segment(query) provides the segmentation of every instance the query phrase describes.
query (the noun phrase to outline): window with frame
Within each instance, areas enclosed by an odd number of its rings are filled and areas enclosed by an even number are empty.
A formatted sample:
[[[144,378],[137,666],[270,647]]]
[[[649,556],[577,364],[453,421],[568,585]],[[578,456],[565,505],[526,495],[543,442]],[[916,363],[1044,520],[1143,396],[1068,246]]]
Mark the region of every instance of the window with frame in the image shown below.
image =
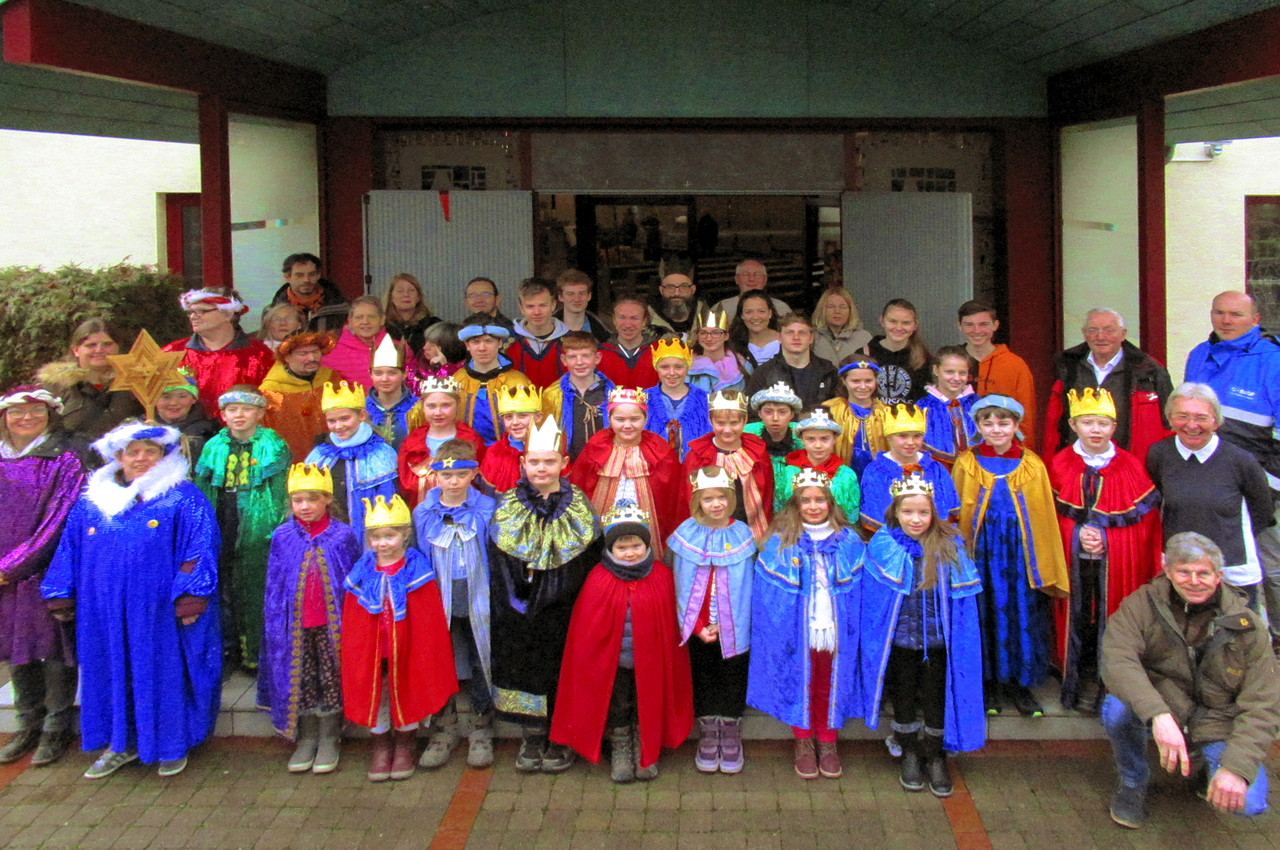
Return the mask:
[[[1245,240],[1246,290],[1257,300],[1263,326],[1273,331],[1280,331],[1280,195],[1245,196]]]

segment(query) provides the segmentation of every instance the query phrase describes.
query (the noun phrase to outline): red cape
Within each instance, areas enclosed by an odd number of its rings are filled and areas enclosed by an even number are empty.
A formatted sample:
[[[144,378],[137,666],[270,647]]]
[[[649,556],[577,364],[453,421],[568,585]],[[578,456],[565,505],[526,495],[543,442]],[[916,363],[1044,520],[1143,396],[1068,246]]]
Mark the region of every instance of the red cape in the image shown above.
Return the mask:
[[[1147,582],[1161,570],[1162,534],[1158,504],[1149,504],[1155,489],[1142,464],[1130,453],[1117,447],[1115,457],[1100,471],[1101,481],[1095,510],[1108,516],[1105,532],[1107,577],[1106,612],[1109,617],[1125,597]],[[1079,510],[1083,503],[1082,489],[1085,466],[1082,458],[1070,446],[1056,453],[1049,466],[1050,483],[1055,494],[1059,526],[1069,566],[1078,535],[1077,517],[1063,514]],[[1069,627],[1069,598],[1054,599],[1057,634],[1054,657],[1060,669],[1064,660]],[[1146,514],[1137,517],[1145,507]]]
[[[431,454],[426,442],[429,426],[422,426],[410,432],[402,443],[398,453],[398,474],[400,490],[410,508],[415,507],[428,490],[434,485],[434,475],[428,475],[424,483],[416,471],[430,461]],[[456,424],[456,438],[472,442],[476,447],[476,460],[482,464],[486,449],[484,440],[471,426],[459,420]]]
[[[510,444],[508,435],[504,434],[501,438],[486,449],[479,469],[481,477],[498,492],[504,492],[513,488],[522,474],[519,461],[521,453]]]
[[[773,502],[774,490],[773,467],[762,438],[749,433],[742,433],[742,446],[754,460],[753,475],[760,489],[766,520],[771,521],[773,516]],[[691,503],[692,489],[691,477],[702,467],[716,465],[715,460],[718,450],[713,442],[713,434],[705,434],[691,441],[683,463],[682,490],[682,501],[687,506]]]
[[[208,351],[185,348],[190,338],[181,339],[165,345],[162,350],[169,352],[184,351],[183,365],[191,370],[197,386],[200,400],[209,418],[216,422],[222,422],[218,402],[219,396],[238,383],[260,386],[275,362],[275,355],[262,341],[251,337],[248,345],[242,348]]]
[[[509,347],[504,354],[512,361],[512,369],[524,374],[532,384],[544,389],[557,381],[563,372],[560,360],[561,347],[559,341],[551,341],[541,354],[534,353],[530,347],[518,338]]]
[[[443,708],[450,696],[458,690],[448,626],[445,622],[442,599],[435,580],[407,593],[407,616],[392,625],[391,657],[387,659],[387,674],[391,700],[392,723],[396,728],[418,722]],[[350,593],[345,596],[342,615],[341,672],[345,717],[354,723],[369,727],[376,726],[381,694],[382,680],[379,638],[379,615],[371,614],[360,605],[355,595]]]
[[[639,448],[650,470],[649,485],[655,512],[651,522],[651,544],[657,557],[661,557],[668,537],[688,515],[689,500],[679,498],[681,473],[681,466],[674,451],[666,441],[652,432],[643,431]],[[580,488],[594,504],[594,495],[601,469],[608,460],[613,446],[614,434],[612,428],[604,428],[588,439],[568,475],[570,482]],[[602,515],[610,506],[595,505],[597,512]]]
[[[669,568],[656,560],[649,575],[637,581],[621,581],[600,564],[591,571],[575,603],[566,641],[550,735],[553,741],[570,746],[594,763],[599,761],[610,699],[617,670],[627,609],[631,610],[641,767],[656,763],[663,747],[676,748],[687,739],[693,724],[692,686],[688,651],[680,642],[673,576]]]
[[[617,386],[622,387],[647,389],[659,384],[659,378],[652,361],[652,343],[642,347],[634,360],[629,363],[627,358],[611,343],[600,345],[601,359],[598,369]]]

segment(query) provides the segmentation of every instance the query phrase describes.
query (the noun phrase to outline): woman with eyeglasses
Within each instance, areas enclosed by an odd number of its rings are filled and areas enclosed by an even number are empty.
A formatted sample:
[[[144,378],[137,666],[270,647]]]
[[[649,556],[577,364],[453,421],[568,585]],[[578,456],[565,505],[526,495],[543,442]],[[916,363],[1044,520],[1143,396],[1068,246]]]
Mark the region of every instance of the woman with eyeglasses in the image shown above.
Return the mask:
[[[692,346],[694,356],[688,375],[689,382],[709,393],[732,389],[740,391],[745,387],[746,378],[740,358],[728,347],[729,335],[729,318],[720,310],[708,311],[701,317]]]
[[[1162,516],[1164,542],[1179,532],[1198,532],[1218,544],[1223,551],[1223,583],[1243,591],[1251,608],[1259,611],[1262,568],[1254,537],[1272,523],[1272,495],[1264,469],[1250,453],[1220,438],[1216,433],[1223,422],[1223,413],[1215,391],[1207,384],[1186,382],[1175,388],[1166,405],[1166,416],[1175,434],[1151,446],[1146,461],[1147,471],[1163,497]]]

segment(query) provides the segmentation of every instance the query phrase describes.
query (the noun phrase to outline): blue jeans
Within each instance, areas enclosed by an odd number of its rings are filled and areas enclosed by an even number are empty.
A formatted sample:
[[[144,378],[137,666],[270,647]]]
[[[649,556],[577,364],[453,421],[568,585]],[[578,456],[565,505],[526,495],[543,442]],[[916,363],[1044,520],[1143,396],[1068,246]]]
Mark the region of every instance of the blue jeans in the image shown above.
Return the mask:
[[[1146,753],[1151,734],[1150,729],[1127,705],[1113,695],[1108,694],[1101,707],[1100,718],[1110,740],[1120,782],[1127,787],[1145,788],[1149,780],[1150,770]],[[1259,764],[1257,776],[1247,789],[1243,814],[1252,817],[1267,811],[1268,782],[1264,767]],[[1203,759],[1210,778],[1219,767],[1226,744],[1221,741],[1198,745],[1199,754]],[[1194,760],[1197,746],[1189,745],[1188,749]]]

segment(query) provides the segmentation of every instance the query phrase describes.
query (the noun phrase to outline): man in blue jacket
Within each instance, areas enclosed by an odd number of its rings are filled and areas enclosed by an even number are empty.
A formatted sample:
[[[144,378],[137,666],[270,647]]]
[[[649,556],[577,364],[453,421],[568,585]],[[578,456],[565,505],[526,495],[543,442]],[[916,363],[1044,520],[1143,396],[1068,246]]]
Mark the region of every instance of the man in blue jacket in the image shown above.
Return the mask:
[[[1247,293],[1226,290],[1214,298],[1211,309],[1212,335],[1189,353],[1183,380],[1210,384],[1219,396],[1225,420],[1219,432],[1223,439],[1250,452],[1264,468],[1274,497],[1280,502],[1280,351],[1280,343],[1262,329],[1256,301]],[[1273,525],[1257,535],[1257,543],[1264,570],[1264,590],[1273,647],[1280,647],[1280,528]]]

